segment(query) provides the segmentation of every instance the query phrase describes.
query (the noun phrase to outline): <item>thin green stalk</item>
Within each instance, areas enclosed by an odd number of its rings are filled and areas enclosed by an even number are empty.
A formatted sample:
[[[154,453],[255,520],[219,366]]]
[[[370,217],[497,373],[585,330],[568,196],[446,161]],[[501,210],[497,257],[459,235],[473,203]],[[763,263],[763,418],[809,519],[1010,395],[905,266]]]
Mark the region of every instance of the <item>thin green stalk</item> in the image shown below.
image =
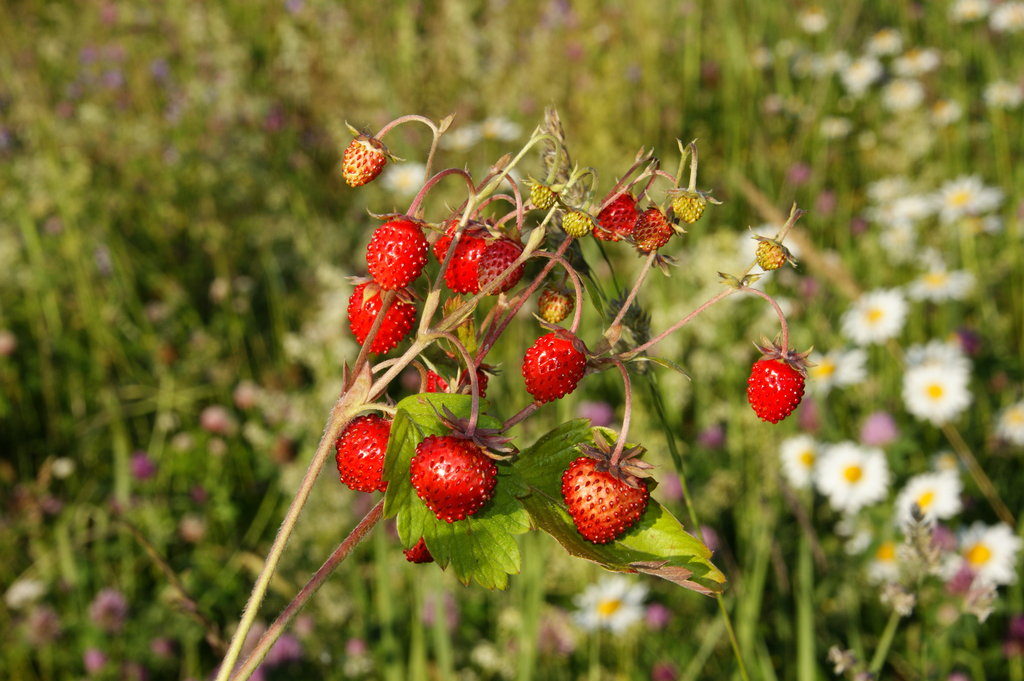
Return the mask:
[[[814,681],[817,677],[815,661],[814,607],[813,596],[813,564],[810,540],[805,532],[801,532],[798,550],[796,584],[797,664],[797,681]]]
[[[901,617],[895,610],[890,616],[869,666],[869,671],[875,674],[880,670],[884,663],[892,644]]]

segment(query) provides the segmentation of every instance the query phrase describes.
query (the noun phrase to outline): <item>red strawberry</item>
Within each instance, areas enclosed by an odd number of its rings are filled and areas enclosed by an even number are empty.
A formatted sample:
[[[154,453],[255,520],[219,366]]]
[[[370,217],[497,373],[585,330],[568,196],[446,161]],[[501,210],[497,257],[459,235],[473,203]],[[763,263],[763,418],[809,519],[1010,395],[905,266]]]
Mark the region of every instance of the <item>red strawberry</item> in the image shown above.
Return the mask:
[[[609,241],[618,241],[632,233],[636,224],[638,216],[635,199],[628,193],[621,193],[599,213],[597,225],[592,233],[599,239]]]
[[[351,489],[362,492],[385,491],[387,483],[382,477],[385,454],[390,433],[391,421],[375,414],[356,417],[345,428],[335,442],[337,467],[341,481]]]
[[[417,543],[411,548],[403,551],[407,561],[419,564],[434,562],[434,559],[426,545],[422,536]]]
[[[523,250],[522,246],[518,241],[502,236],[489,243],[481,255],[477,265],[477,273],[478,291],[495,279],[519,257]],[[525,264],[521,264],[510,273],[501,284],[491,291],[492,296],[506,292],[518,283],[523,273]]]
[[[645,254],[658,250],[668,242],[673,233],[672,227],[663,213],[656,206],[646,209],[638,218],[632,236],[637,249]]]
[[[388,161],[389,153],[381,141],[368,135],[360,134],[355,137],[344,151],[342,163],[342,176],[351,187],[358,187],[368,183],[378,176]]]
[[[428,436],[416,446],[415,454],[410,463],[410,475],[412,484],[417,494],[437,517],[449,523],[461,520],[478,512],[493,495],[497,474],[497,467],[478,445],[470,440],[453,436]]]
[[[478,271],[477,266],[480,258],[487,247],[487,240],[483,238],[484,230],[467,228],[462,234],[444,274],[445,282],[451,290],[457,293],[477,293],[479,289]],[[452,239],[443,237],[435,245],[435,256],[440,250],[440,260],[442,263]],[[442,241],[447,241],[439,247]]]
[[[432,370],[427,370],[425,386],[424,388],[426,393],[432,393],[447,392],[449,385],[447,380]]]
[[[387,352],[396,346],[411,330],[415,322],[417,309],[414,304],[396,299],[385,314],[384,319],[370,347],[370,352],[377,354]],[[356,339],[360,344],[364,342],[382,306],[382,300],[379,287],[371,281],[357,286],[349,300],[348,307],[348,317],[350,328]]]
[[[478,384],[480,397],[486,397],[486,391],[489,380],[489,373],[482,367],[476,370]],[[471,382],[467,372],[463,371],[460,376],[459,385],[460,389],[464,389],[468,392],[471,387]]]
[[[637,522],[646,509],[649,493],[646,480],[633,478],[638,487],[633,487],[606,470],[602,462],[588,456],[583,456],[574,460],[562,475],[562,496],[580,534],[589,541],[599,544],[608,543],[618,538]]]
[[[562,397],[574,391],[586,370],[586,357],[578,340],[567,332],[554,332],[541,337],[526,351],[522,368],[527,390],[537,402],[546,403]]]
[[[747,392],[748,400],[759,418],[765,421],[776,423],[784,419],[796,409],[800,402],[804,393],[805,380],[803,372],[786,361],[775,358],[764,358],[754,364],[749,378]]]
[[[370,275],[381,288],[387,290],[397,290],[405,287],[418,277],[422,271],[427,259],[428,244],[420,226],[411,220],[400,218],[385,223],[376,229],[370,239],[366,253],[366,259]]]

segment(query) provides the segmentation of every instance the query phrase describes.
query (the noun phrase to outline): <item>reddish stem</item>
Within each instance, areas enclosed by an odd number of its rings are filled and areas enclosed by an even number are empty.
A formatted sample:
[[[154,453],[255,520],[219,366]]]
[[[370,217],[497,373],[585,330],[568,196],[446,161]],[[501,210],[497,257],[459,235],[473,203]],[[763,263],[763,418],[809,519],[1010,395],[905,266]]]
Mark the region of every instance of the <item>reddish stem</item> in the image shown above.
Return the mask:
[[[617,327],[622,321],[636,297],[640,288],[645,280],[657,255],[657,251],[652,251],[648,255],[638,276],[634,284],[613,321],[609,326],[610,329]]]
[[[469,376],[471,389],[471,412],[467,428],[467,435],[472,436],[475,430],[479,417],[480,404],[479,385],[477,373],[476,369],[477,365],[468,350],[454,334],[447,332],[438,334],[451,342],[455,347],[465,362]]]
[[[574,335],[577,333],[581,319],[583,303],[583,289],[581,280],[578,273],[565,258],[559,255],[545,252],[536,252],[530,257],[542,257],[552,259],[559,263],[565,270],[573,285],[575,298],[574,315],[570,330]]]
[[[605,197],[598,211],[598,215],[605,208],[624,190],[631,175],[650,160],[650,154],[644,154],[634,162],[634,163],[620,178]]]
[[[431,120],[423,116],[413,114],[409,114],[395,119],[388,123],[377,132],[373,137],[380,140],[389,132],[396,127],[407,122],[419,122],[425,124],[437,135],[437,125]]]
[[[625,396],[623,421],[610,462],[612,467],[617,465],[623,451],[630,426],[632,406],[632,397],[631,380],[623,363],[617,359],[613,359],[623,379]]]
[[[471,191],[475,191],[475,186],[469,173],[461,169],[450,168],[439,172],[429,179],[421,188],[415,197],[406,212],[407,215],[415,215],[426,196],[439,181],[445,177],[453,174],[457,174],[463,177],[466,181]]]
[[[665,330],[645,343],[631,350],[624,352],[619,356],[623,359],[628,359],[639,354],[660,342],[683,326],[691,321],[701,313],[713,305],[736,292],[739,289],[731,288],[727,288],[706,301],[700,306]]]
[[[506,431],[524,420],[538,409],[541,403],[536,402],[532,402],[526,406],[514,415],[504,422],[501,430]]]
[[[369,349],[381,327],[386,314],[394,300],[396,295],[394,291],[384,291],[382,297],[382,304],[366,337],[365,338],[355,361],[354,368],[351,374],[351,380],[355,380],[363,364],[367,359],[369,353]],[[351,386],[347,385],[343,387],[347,389]]]
[[[757,289],[743,286],[742,291],[758,296],[767,301],[772,307],[776,313],[779,319],[781,328],[781,349],[784,356],[788,352],[789,330],[787,321],[780,306],[775,299],[766,293]]]

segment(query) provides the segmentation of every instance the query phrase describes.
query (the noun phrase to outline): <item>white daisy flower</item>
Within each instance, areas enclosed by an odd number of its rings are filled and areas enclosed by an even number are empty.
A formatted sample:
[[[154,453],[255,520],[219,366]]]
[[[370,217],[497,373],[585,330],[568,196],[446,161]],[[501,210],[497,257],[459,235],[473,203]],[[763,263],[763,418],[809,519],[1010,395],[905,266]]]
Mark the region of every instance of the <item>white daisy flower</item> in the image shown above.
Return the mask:
[[[953,22],[960,23],[975,21],[983,18],[988,14],[990,7],[990,0],[957,0],[950,9],[950,17]]]
[[[500,116],[486,118],[480,125],[480,133],[486,139],[492,139],[502,141],[516,141],[521,135],[521,126],[510,119]]]
[[[983,214],[995,210],[1003,201],[1003,192],[997,188],[985,186],[980,177],[975,176],[961,176],[944,184],[936,193],[933,198],[943,223],[952,223],[966,216]]]
[[[27,578],[17,580],[11,584],[5,593],[4,597],[4,601],[11,610],[20,610],[39,600],[46,592],[46,586],[42,581],[34,579]]]
[[[426,168],[424,164],[415,162],[407,162],[405,163],[389,164],[383,174],[381,181],[388,190],[399,196],[414,196],[422,187],[427,178],[425,177]]]
[[[1022,546],[1022,540],[1003,522],[991,527],[979,522],[971,525],[960,539],[959,554],[954,567],[958,570],[965,566],[974,572],[977,580],[994,585],[1004,585],[1013,583],[1017,580],[1016,557]]]
[[[879,204],[887,203],[907,194],[910,188],[907,178],[900,176],[891,176],[870,183],[867,187],[867,194],[869,199],[873,202]]]
[[[898,78],[885,85],[882,92],[882,103],[889,111],[900,112],[909,111],[917,108],[924,99],[924,89],[919,81],[909,78]]]
[[[960,469],[960,464],[956,454],[947,450],[934,455],[931,460],[932,467],[936,472],[943,473],[958,473]]]
[[[643,602],[648,592],[648,588],[644,584],[619,575],[603,577],[599,582],[590,585],[573,600],[578,608],[573,617],[581,627],[589,631],[605,629],[618,634],[644,619]]]
[[[797,23],[803,31],[809,34],[820,34],[828,27],[828,18],[822,7],[814,6],[806,9],[797,16]]]
[[[771,51],[763,46],[758,46],[751,54],[751,61],[754,67],[758,69],[765,69],[772,65],[773,59]]]
[[[1000,4],[993,9],[989,19],[989,24],[993,31],[1003,33],[1015,33],[1024,29],[1024,3],[1016,0],[1011,0]]]
[[[971,362],[964,353],[959,343],[954,340],[949,341],[933,340],[923,344],[916,344],[909,347],[905,353],[905,361],[907,366],[911,368],[921,366],[953,367],[960,371],[969,372],[971,368]]]
[[[901,34],[897,30],[890,28],[885,28],[876,32],[868,41],[865,48],[868,53],[880,56],[892,55],[898,53],[902,48],[903,42]]]
[[[441,139],[440,145],[446,149],[456,151],[467,151],[479,142],[481,135],[480,126],[472,124],[470,125],[465,125],[449,130]]]
[[[852,131],[852,124],[848,118],[831,116],[821,119],[819,130],[823,138],[830,140],[844,138]]]
[[[907,369],[903,378],[903,399],[908,412],[920,419],[940,425],[953,419],[963,412],[971,403],[971,395],[968,389],[969,372],[961,366],[944,366],[937,364],[928,363]]]
[[[869,580],[875,583],[886,583],[895,582],[899,577],[899,565],[897,559],[897,546],[893,540],[885,540],[876,548],[873,558],[868,564],[867,571]]]
[[[910,223],[894,223],[879,236],[880,243],[884,248],[887,256],[894,262],[907,262],[912,259],[914,251],[918,248],[917,242],[918,236],[914,225]]]
[[[957,101],[946,99],[935,101],[931,108],[931,120],[937,126],[942,127],[950,125],[957,122],[962,118],[963,112],[962,106]]]
[[[995,109],[1012,110],[1018,108],[1024,100],[1024,94],[1019,84],[1004,80],[1001,80],[993,82],[986,86],[983,92],[983,98],[988,106]]]
[[[58,457],[52,462],[51,471],[54,477],[58,479],[68,479],[75,471],[76,465],[74,460],[66,457]]]
[[[829,76],[839,72],[848,66],[850,62],[849,54],[845,51],[840,50],[828,53],[820,56],[814,65],[816,75],[823,76]]]
[[[902,330],[907,312],[907,303],[901,292],[894,289],[877,289],[861,296],[844,314],[841,321],[842,333],[857,345],[864,345],[882,342],[894,337]]]
[[[883,73],[882,64],[873,56],[867,55],[858,58],[849,64],[842,72],[840,76],[844,86],[851,95],[859,96],[865,93],[869,87],[881,78]]]
[[[862,382],[867,376],[866,368],[867,354],[863,349],[856,348],[847,350],[834,350],[823,354],[819,353],[812,353],[809,358],[810,364],[807,369],[810,389],[817,393],[826,394],[834,387],[853,385]]]
[[[802,434],[785,440],[780,444],[780,457],[782,473],[789,484],[794,488],[801,489],[809,487],[815,464],[817,460],[819,445],[810,435]]]
[[[893,61],[893,69],[898,76],[905,77],[921,76],[935,70],[939,66],[941,59],[939,51],[933,48],[915,48],[908,51]]]
[[[896,498],[896,520],[902,527],[912,522],[912,508],[916,504],[925,518],[941,520],[951,518],[962,510],[961,497],[962,483],[957,473],[944,471],[924,473],[911,478]]]
[[[1007,408],[1000,414],[996,430],[996,433],[999,438],[1015,445],[1024,445],[1024,400]]]
[[[911,194],[894,199],[889,205],[891,213],[890,220],[895,223],[916,223],[932,216],[936,210],[931,196],[920,194]]]
[[[931,269],[909,285],[907,291],[909,298],[916,300],[926,300],[936,302],[951,300],[963,300],[974,286],[974,277],[971,272],[962,270],[949,271],[941,264]]]
[[[833,508],[844,513],[851,514],[868,505],[878,502],[885,498],[889,483],[889,470],[884,453],[879,449],[858,446],[852,442],[846,441],[825,448],[814,474],[815,487],[826,497]]]

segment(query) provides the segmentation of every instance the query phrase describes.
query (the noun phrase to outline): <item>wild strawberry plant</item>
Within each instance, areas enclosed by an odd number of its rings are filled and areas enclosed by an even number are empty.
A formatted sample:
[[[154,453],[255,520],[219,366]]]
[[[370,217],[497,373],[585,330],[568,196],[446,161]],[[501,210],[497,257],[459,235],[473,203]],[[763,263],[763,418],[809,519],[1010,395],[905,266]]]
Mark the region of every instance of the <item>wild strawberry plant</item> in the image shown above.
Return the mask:
[[[775,309],[781,324],[780,341],[759,346],[765,356],[753,366],[747,396],[758,417],[776,423],[790,414],[803,394],[804,357],[790,348],[783,310],[770,296],[750,286],[756,274],[722,275],[723,290],[654,336],[637,332],[634,305],[652,267],[670,271],[674,260],[667,254],[715,200],[697,187],[697,145],[681,145],[677,174],[665,172],[652,152],[641,151],[612,187],[601,192],[595,171],[572,164],[557,115],[551,110],[521,150],[498,160],[481,179],[454,167],[431,174],[439,139],[451,126],[452,117],[436,122],[414,114],[394,120],[375,134],[357,131],[340,164],[343,177],[354,188],[370,183],[393,158],[383,139],[401,123],[422,123],[432,131],[425,183],[404,214],[381,215],[366,250],[367,278],[357,280],[347,308],[348,325],[362,349],[344,373],[341,395],[331,412],[322,439],[270,551],[216,679],[247,679],[290,621],[331,572],[382,517],[394,517],[407,561],[436,564],[463,582],[501,590],[521,567],[517,536],[535,529],[551,535],[568,553],[615,571],[650,574],[710,596],[720,593],[726,581],[705,544],[649,494],[657,480],[643,445],[628,440],[633,411],[632,375],[649,364],[678,368],[651,353],[655,346],[711,306],[738,292],[760,296]],[[246,660],[236,668],[242,645],[317,474],[333,452],[341,482],[356,491],[385,494],[264,634]],[[614,370],[624,383],[624,413],[620,431],[592,427],[586,419],[567,420],[529,445],[520,441],[521,425],[545,405],[572,394],[590,374]],[[537,312],[537,339],[522,351],[521,379],[532,400],[512,412],[504,395],[487,396],[490,352],[524,308]],[[635,252],[641,261],[631,289],[613,300],[588,270],[580,242],[592,237]],[[794,208],[780,234],[759,238],[758,265],[771,270],[793,261],[781,243],[801,213]],[[446,177],[465,186],[462,204],[428,215],[425,198]],[[542,151],[543,178],[530,179],[526,196],[510,173],[537,150]],[[394,404],[388,394],[394,380],[412,367],[419,373],[419,390]],[[604,333],[584,339],[579,328],[585,308],[594,313]],[[689,182],[681,186],[688,158]],[[508,211],[491,216],[503,202]],[[691,507],[691,530],[698,521]]]

